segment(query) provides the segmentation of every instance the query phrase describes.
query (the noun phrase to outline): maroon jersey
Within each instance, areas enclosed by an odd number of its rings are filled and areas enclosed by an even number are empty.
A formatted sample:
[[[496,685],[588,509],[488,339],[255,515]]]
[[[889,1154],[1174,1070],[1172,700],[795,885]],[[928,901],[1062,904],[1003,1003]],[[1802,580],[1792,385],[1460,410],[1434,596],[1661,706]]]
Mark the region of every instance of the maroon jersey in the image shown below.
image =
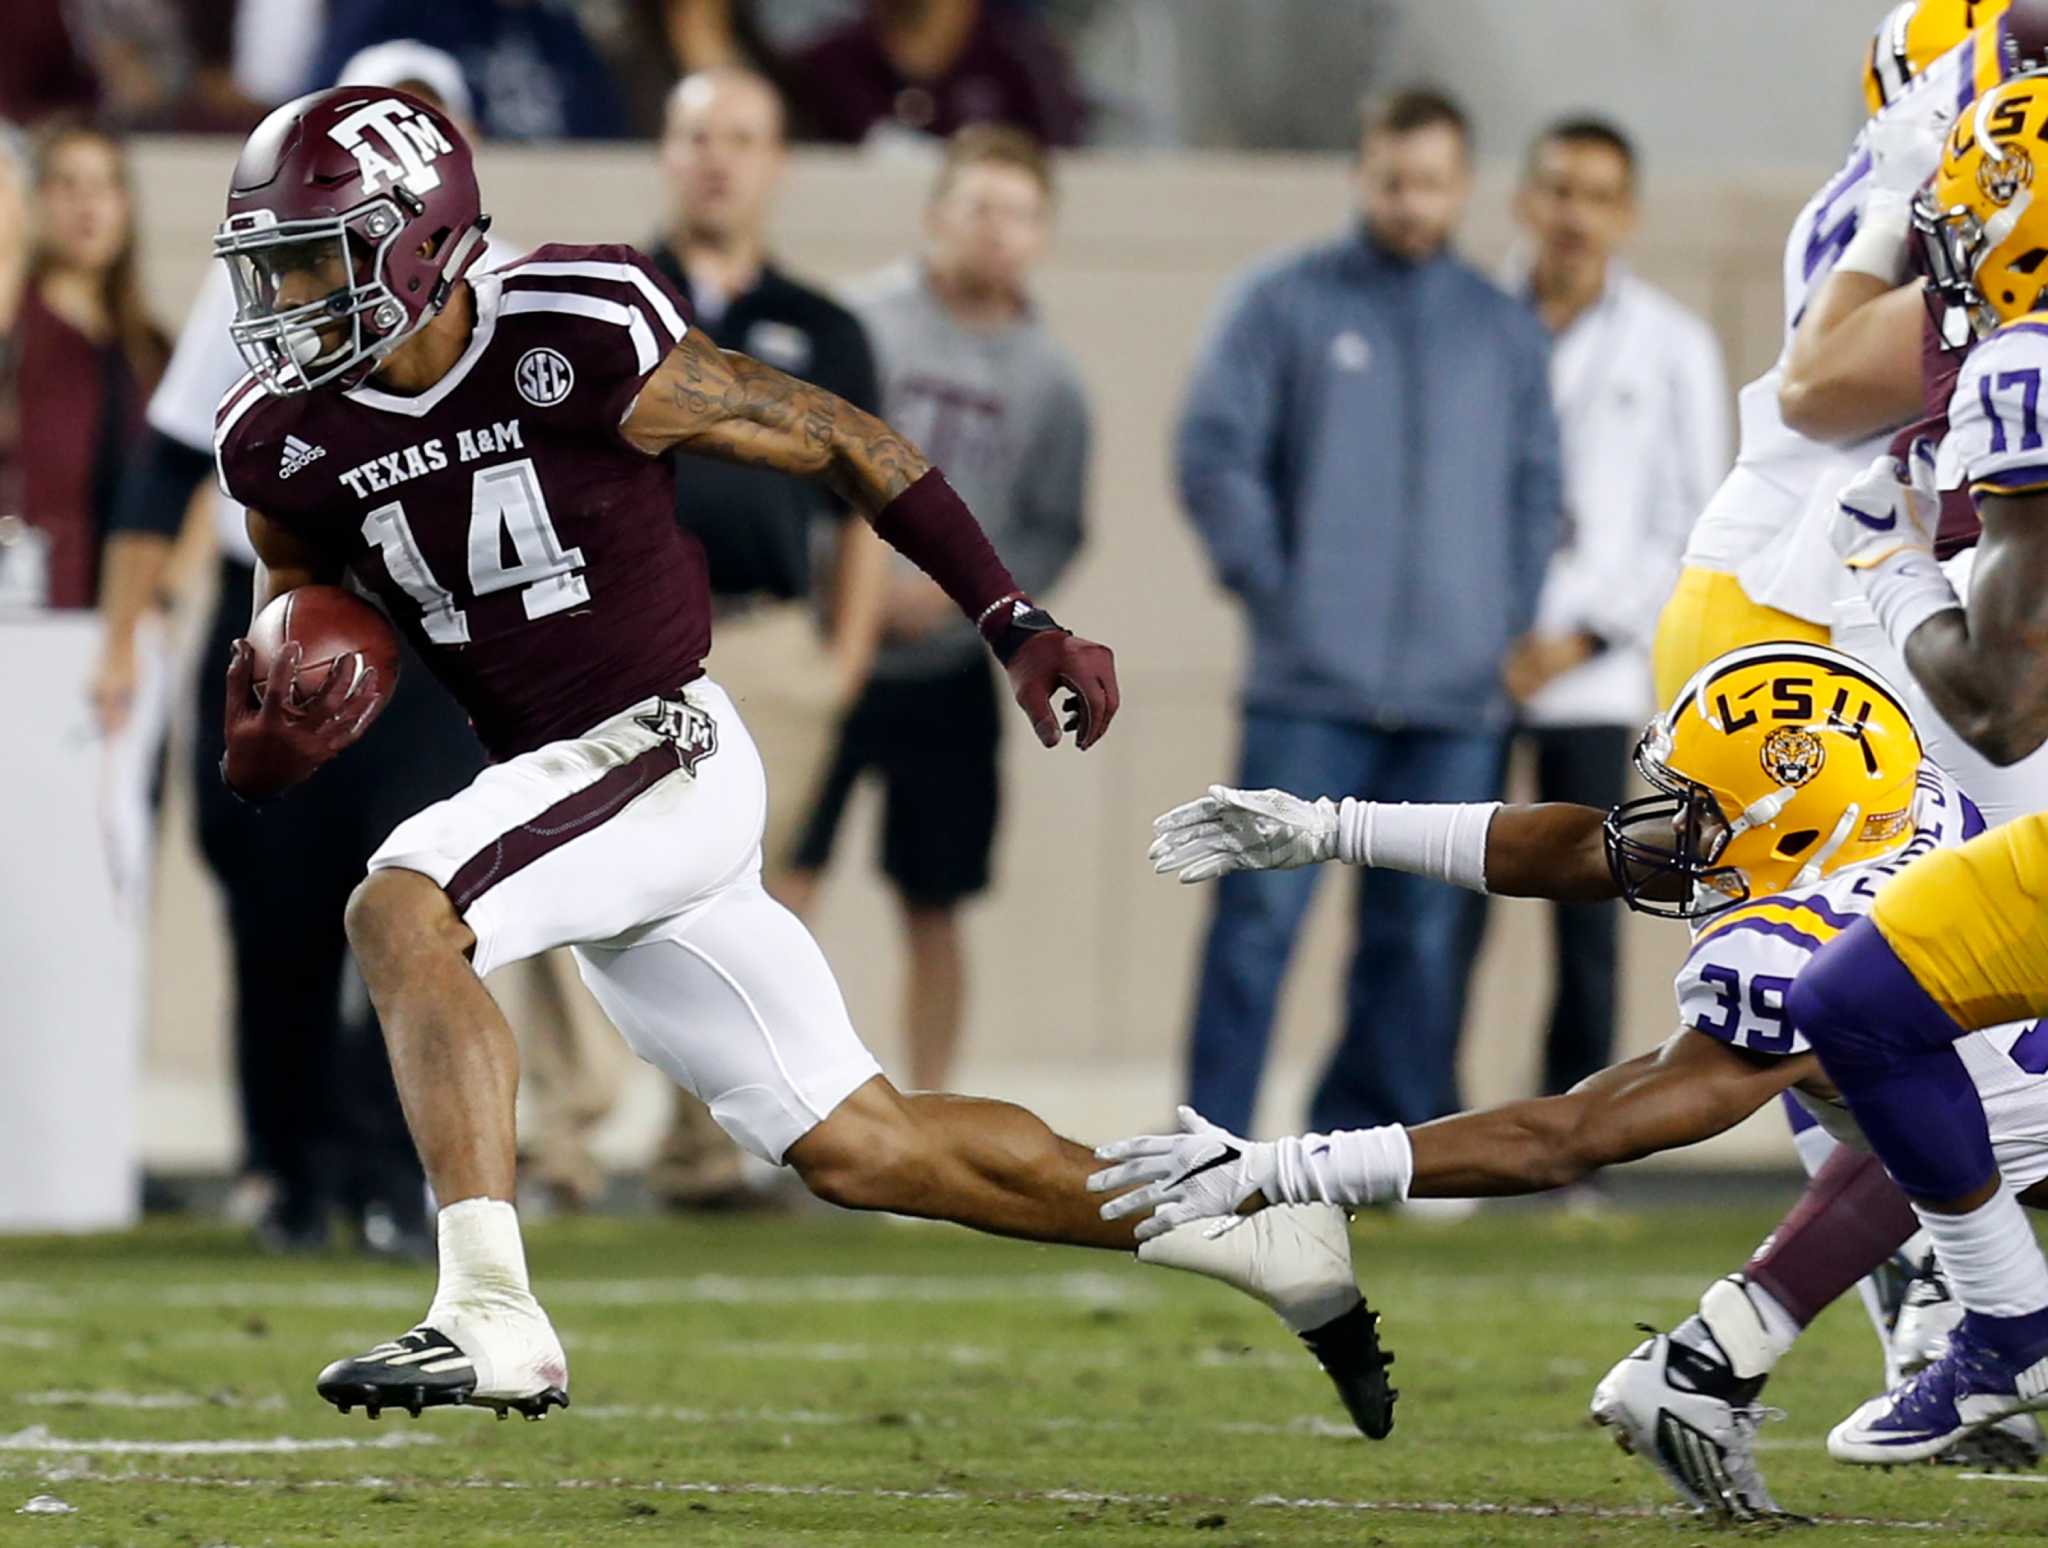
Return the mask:
[[[394,396],[374,384],[274,397],[250,377],[228,392],[217,414],[215,444],[223,489],[320,552],[337,557],[407,633],[470,716],[487,750],[499,760],[584,731],[631,705],[699,677],[709,646],[709,604],[702,550],[676,524],[672,460],[641,454],[620,435],[620,423],[652,372],[686,332],[686,306],[647,260],[627,246],[542,246],[520,262],[470,280],[477,315],[471,342],[444,379],[416,397]]]
[[[1889,447],[1892,456],[1903,463],[1910,459],[1914,443],[1924,438],[1937,447],[1947,434],[1949,406],[1966,353],[1953,352],[1943,341],[1931,310],[1922,322],[1922,353],[1923,415],[1896,434]],[[1935,545],[1937,557],[1944,559],[1975,545],[1982,531],[1971,492],[1965,487],[1943,492]]]

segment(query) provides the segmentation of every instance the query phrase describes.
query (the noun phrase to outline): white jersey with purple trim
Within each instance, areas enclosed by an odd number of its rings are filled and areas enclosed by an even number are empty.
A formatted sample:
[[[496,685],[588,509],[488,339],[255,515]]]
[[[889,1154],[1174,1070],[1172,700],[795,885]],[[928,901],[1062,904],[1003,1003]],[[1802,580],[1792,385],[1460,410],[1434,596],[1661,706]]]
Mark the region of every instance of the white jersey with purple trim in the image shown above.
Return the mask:
[[[1793,1056],[1809,1052],[1807,1041],[1786,1020],[1785,999],[1799,972],[1822,946],[1868,915],[1883,886],[1914,860],[1935,850],[1959,845],[1984,830],[1982,815],[1953,779],[1930,763],[1923,765],[1910,815],[1914,836],[1888,859],[1845,869],[1812,886],[1756,899],[1703,921],[1696,929],[1693,949],[1674,983],[1681,1026],[1761,1056]],[[2048,1175],[2048,1020],[2035,1023],[2014,1023],[1968,1035],[1955,1044],[1985,1105],[2001,1167],[2020,1190]],[[1794,1095],[1836,1139],[1862,1145],[1853,1117],[1840,1105],[1796,1091]]]
[[[1783,260],[1783,349],[1772,369],[1742,389],[1738,397],[1740,440],[1736,466],[1695,523],[1685,554],[1685,565],[1738,576],[1749,599],[1827,625],[1839,583],[1838,565],[1812,562],[1812,551],[1792,552],[1801,516],[1818,493],[1828,498],[1884,448],[1885,436],[1844,447],[1811,440],[1786,426],[1777,407],[1784,362],[1799,320],[1855,235],[1873,186],[1867,124],[1837,174],[1808,200],[1788,234]],[[1984,59],[1975,34],[1930,66],[1913,88],[1871,122],[1930,122],[1951,117],[1996,79],[1997,58]]]
[[[2044,376],[2048,376],[2048,321],[2023,318],[2005,324],[1977,345],[1962,367],[1949,407],[1948,429],[1937,456],[1937,480],[1942,489],[1967,487],[1974,493],[2024,495],[2048,489],[2048,443],[2044,443],[2044,424],[2048,424],[2048,405],[2042,402]]]

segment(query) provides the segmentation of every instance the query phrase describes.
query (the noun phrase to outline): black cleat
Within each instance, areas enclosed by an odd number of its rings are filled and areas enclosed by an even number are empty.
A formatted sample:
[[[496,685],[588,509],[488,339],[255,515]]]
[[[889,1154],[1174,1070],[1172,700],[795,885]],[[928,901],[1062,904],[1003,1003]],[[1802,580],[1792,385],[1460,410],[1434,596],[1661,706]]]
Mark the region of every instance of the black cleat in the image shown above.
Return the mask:
[[[317,1392],[345,1415],[360,1405],[371,1420],[377,1420],[384,1409],[401,1409],[416,1418],[427,1408],[443,1406],[479,1406],[495,1410],[501,1420],[514,1411],[529,1419],[543,1419],[550,1408],[569,1406],[565,1388],[550,1384],[532,1393],[514,1397],[476,1396],[477,1375],[473,1361],[451,1340],[433,1328],[422,1326],[356,1357],[336,1361],[323,1370],[316,1383]]]
[[[1321,1327],[1299,1335],[1334,1383],[1343,1403],[1360,1432],[1372,1440],[1384,1439],[1392,1430],[1398,1391],[1389,1385],[1387,1371],[1395,1356],[1380,1347],[1377,1326],[1380,1317],[1362,1299],[1355,1307]]]

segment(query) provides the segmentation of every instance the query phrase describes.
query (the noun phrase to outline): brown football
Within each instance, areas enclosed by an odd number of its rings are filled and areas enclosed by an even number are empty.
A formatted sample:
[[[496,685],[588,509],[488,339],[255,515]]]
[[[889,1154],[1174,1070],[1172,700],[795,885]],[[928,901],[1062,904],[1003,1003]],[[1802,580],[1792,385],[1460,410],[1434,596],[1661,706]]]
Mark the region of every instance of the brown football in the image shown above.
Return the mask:
[[[337,659],[356,652],[378,675],[379,712],[396,687],[399,671],[399,640],[391,624],[375,607],[341,587],[308,584],[294,589],[271,601],[255,619],[247,635],[254,652],[255,692],[261,698],[276,654],[288,642],[296,642],[303,652],[293,683],[301,701],[320,691]]]

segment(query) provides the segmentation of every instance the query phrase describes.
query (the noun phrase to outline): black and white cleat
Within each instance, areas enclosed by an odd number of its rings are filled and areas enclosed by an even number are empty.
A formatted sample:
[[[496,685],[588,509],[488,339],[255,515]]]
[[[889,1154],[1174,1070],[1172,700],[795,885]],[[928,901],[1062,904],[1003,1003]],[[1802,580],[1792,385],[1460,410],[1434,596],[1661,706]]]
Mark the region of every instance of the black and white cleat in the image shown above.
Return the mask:
[[[1392,1430],[1398,1390],[1389,1385],[1387,1372],[1395,1356],[1381,1347],[1378,1335],[1379,1316],[1361,1299],[1353,1308],[1320,1327],[1299,1335],[1334,1383],[1344,1405],[1360,1432],[1372,1440],[1384,1439]]]
[[[322,1371],[315,1385],[319,1394],[345,1415],[360,1406],[373,1421],[386,1409],[400,1409],[417,1418],[425,1408],[444,1406],[475,1406],[493,1409],[501,1420],[514,1412],[529,1420],[543,1418],[551,1408],[568,1406],[564,1369],[559,1381],[545,1381],[525,1393],[479,1393],[475,1361],[448,1337],[432,1327],[422,1326],[362,1354],[334,1362]]]

